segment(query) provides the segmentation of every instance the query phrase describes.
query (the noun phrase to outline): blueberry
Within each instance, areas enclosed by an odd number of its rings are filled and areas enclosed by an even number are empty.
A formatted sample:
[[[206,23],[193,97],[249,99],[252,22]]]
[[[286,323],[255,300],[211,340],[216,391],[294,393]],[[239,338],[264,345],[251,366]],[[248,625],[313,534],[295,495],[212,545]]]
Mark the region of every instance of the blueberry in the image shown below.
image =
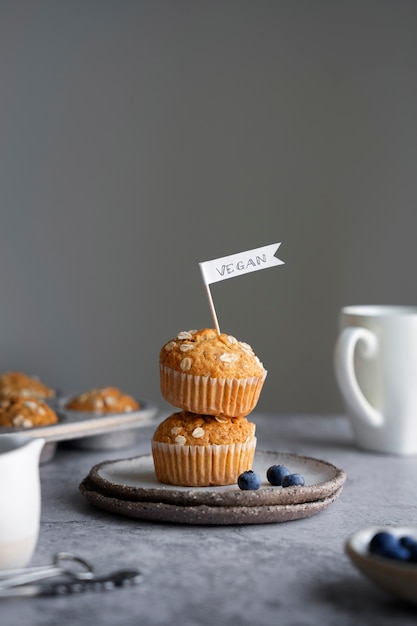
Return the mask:
[[[417,547],[417,540],[410,536],[400,536],[399,541],[400,545],[406,548],[410,549],[416,547]]]
[[[398,538],[391,533],[386,531],[382,531],[375,534],[372,538],[369,544],[369,551],[373,554],[397,560],[408,560],[410,556],[410,550],[403,546]]]
[[[417,540],[410,536],[401,536],[399,539],[399,545],[405,548],[409,551],[408,561],[412,562],[417,562]]]
[[[291,474],[285,475],[282,479],[282,487],[297,486],[302,486],[306,483],[304,479],[300,474],[294,473],[295,474]]]
[[[248,470],[239,475],[238,480],[238,485],[241,490],[255,490],[260,488],[261,484],[261,480],[258,474],[257,474],[252,470]]]
[[[395,550],[398,544],[398,539],[391,533],[386,531],[382,531],[376,533],[372,538],[369,544],[369,551],[373,554],[381,554],[388,550]]]
[[[266,476],[268,481],[275,486],[281,486],[283,477],[290,474],[290,471],[283,465],[273,465],[268,468]]]

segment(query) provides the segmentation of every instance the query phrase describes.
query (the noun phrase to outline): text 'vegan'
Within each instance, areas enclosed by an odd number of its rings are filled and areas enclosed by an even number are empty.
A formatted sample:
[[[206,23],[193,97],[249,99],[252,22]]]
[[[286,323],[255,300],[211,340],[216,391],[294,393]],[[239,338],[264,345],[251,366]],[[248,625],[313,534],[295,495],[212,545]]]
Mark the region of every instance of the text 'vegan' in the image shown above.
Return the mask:
[[[254,268],[267,262],[266,253],[261,256],[255,256],[255,258],[250,258],[244,261],[238,261],[235,263],[223,264],[220,269],[216,266],[216,271],[222,276],[228,275],[233,273],[236,271],[243,271],[251,268]]]

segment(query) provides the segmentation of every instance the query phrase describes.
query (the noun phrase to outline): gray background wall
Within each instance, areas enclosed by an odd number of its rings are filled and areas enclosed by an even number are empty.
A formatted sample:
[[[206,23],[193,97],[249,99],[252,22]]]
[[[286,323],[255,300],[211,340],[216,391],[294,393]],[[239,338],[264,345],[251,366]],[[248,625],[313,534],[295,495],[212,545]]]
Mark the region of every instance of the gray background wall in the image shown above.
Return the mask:
[[[213,325],[197,262],[280,241],[280,256],[287,265],[212,285],[212,291],[221,329],[251,343],[270,371],[258,408],[270,411],[336,411],[341,405],[332,370],[332,355],[340,306],[355,303],[416,303],[417,81],[417,3],[412,0],[252,0],[68,0],[2,0],[0,6],[0,368],[34,372],[50,384],[71,391],[110,383],[164,406],[159,393],[158,355],[161,345],[180,330]]]

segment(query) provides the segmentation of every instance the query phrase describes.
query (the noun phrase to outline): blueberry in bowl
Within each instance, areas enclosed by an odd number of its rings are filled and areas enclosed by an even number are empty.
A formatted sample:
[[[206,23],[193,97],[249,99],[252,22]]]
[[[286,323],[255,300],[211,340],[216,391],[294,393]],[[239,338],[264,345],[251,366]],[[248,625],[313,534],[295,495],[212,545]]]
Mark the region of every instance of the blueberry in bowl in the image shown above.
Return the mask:
[[[348,556],[361,573],[382,589],[396,596],[413,603],[417,603],[417,527],[404,527],[383,526],[364,528],[354,533],[345,543],[345,549]]]

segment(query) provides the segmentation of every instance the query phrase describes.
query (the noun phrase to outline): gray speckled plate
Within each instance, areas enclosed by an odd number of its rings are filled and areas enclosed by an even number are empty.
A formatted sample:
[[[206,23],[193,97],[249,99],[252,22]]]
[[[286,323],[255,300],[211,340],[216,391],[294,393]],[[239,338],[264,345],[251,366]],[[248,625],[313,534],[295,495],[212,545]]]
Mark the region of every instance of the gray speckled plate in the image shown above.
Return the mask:
[[[246,506],[210,506],[205,504],[194,506],[184,506],[159,502],[143,502],[120,499],[103,494],[87,476],[80,485],[80,490],[90,503],[108,512],[142,520],[187,524],[192,525],[236,525],[273,523],[290,521],[310,517],[326,509],[340,494],[342,487],[338,489],[330,496],[316,501],[297,504]]]
[[[309,457],[286,453],[267,451],[256,451],[253,468],[263,480],[260,490],[242,491],[235,485],[208,487],[180,487],[160,483],[155,476],[152,455],[139,456],[134,458],[103,462],[93,467],[88,476],[90,483],[105,496],[132,502],[149,502],[171,504],[179,506],[192,507],[203,505],[214,507],[242,507],[304,504],[325,499],[331,496],[343,486],[346,478],[345,472],[328,462]],[[292,472],[302,474],[305,480],[305,486],[284,488],[271,486],[266,479],[267,468],[275,464],[283,464]]]

